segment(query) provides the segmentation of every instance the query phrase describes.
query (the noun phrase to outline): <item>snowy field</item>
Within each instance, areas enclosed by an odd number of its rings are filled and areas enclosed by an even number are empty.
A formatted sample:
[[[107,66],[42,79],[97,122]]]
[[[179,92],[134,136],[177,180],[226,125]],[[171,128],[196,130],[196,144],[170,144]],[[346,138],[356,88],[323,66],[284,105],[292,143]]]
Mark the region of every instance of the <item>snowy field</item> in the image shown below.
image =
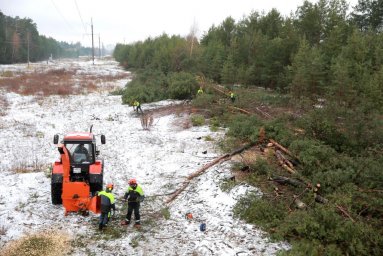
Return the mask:
[[[227,192],[221,191],[220,186],[223,179],[230,177],[230,161],[214,166],[193,181],[168,207],[164,202],[168,198],[165,194],[174,192],[188,176],[220,155],[213,142],[204,139],[207,135],[217,141],[223,136],[223,132],[213,132],[207,127],[193,127],[183,130],[179,124],[187,118],[186,114],[174,114],[154,117],[154,124],[148,131],[142,128],[139,116],[128,105],[122,105],[120,96],[110,96],[106,91],[101,92],[86,95],[66,96],[51,96],[37,99],[33,96],[22,96],[18,94],[0,91],[0,95],[8,104],[0,119],[0,234],[0,249],[10,241],[18,239],[24,235],[42,231],[49,232],[62,231],[70,237],[72,248],[70,255],[275,255],[280,250],[290,248],[287,244],[270,242],[265,234],[255,227],[233,218],[232,209],[237,199],[246,193],[261,193],[255,188],[239,185]],[[94,133],[106,135],[106,145],[100,145],[101,155],[105,161],[104,184],[110,182],[115,183],[116,204],[118,212],[110,227],[101,234],[97,229],[97,216],[91,213],[87,218],[76,214],[65,216],[63,207],[51,205],[50,188],[50,180],[47,174],[48,167],[60,156],[53,142],[53,134],[63,135],[71,131],[88,131],[92,124]],[[142,230],[137,230],[132,227],[121,227],[119,223],[126,213],[126,207],[121,200],[127,186],[127,181],[134,176],[142,186],[147,197],[141,206]],[[90,62],[72,62],[57,63],[62,68],[69,69],[75,67],[79,76],[83,73],[108,73],[123,72],[114,61],[97,61],[95,66]],[[175,104],[172,100],[142,105],[143,111],[161,106]],[[21,72],[27,67],[25,65],[0,66],[0,71],[9,70]],[[115,81],[117,87],[123,87],[129,79]],[[187,212],[193,213],[193,219],[189,220],[184,217]],[[206,223],[206,231],[202,232],[199,228],[201,223]],[[38,70],[38,64],[34,64],[34,68]]]

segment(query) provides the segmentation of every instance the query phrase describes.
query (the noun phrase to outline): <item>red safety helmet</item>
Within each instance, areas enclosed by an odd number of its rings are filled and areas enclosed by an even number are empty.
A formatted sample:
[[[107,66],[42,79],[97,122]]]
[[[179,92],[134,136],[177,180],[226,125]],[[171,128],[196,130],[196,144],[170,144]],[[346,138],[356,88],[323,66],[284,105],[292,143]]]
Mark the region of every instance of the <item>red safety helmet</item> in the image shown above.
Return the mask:
[[[128,185],[132,185],[137,184],[137,182],[135,178],[131,178],[133,179],[130,179],[128,183],[130,184]]]
[[[110,183],[106,185],[106,189],[111,191],[112,189],[113,191],[114,185],[111,183]]]

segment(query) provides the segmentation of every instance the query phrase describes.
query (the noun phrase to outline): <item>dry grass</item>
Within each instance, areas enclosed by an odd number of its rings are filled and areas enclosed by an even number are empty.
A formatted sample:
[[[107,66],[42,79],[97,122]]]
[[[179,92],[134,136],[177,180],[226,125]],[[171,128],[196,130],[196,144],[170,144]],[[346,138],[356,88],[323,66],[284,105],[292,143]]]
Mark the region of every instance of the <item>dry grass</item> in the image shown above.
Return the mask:
[[[69,70],[63,69],[55,69],[57,70],[37,71],[30,73],[25,73],[18,76],[4,77],[0,80],[0,86],[6,90],[24,95],[36,95],[40,96],[59,95],[73,95],[92,92],[96,91],[99,84],[109,82],[126,78],[126,74],[120,74],[92,75],[84,73],[78,73],[76,69]]]
[[[6,234],[7,232],[7,228],[3,227],[5,226],[0,226],[0,236],[2,236]]]
[[[6,98],[2,95],[0,95],[0,116],[5,116],[7,112],[6,112],[9,105],[9,104]]]
[[[40,255],[49,256],[55,256],[68,255],[70,248],[70,239],[69,235],[58,231],[49,230],[25,236],[18,240],[13,241],[9,242],[0,252],[0,255],[7,256],[42,256]]]
[[[26,161],[17,162],[16,161],[10,169],[9,171],[15,173],[29,173],[40,172],[48,168],[49,164],[45,164],[41,163],[38,159],[36,159],[28,164]]]

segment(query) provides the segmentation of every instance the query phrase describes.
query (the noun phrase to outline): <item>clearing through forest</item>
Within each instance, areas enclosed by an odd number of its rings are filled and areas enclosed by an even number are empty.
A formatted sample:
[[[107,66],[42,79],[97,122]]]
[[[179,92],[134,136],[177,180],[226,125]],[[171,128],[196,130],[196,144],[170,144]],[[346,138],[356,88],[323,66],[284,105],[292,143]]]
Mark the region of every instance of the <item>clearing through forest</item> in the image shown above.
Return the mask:
[[[34,64],[34,72],[41,70],[60,68],[60,72],[73,74],[72,82],[96,79],[86,91],[76,88],[76,95],[52,95],[41,93],[31,95],[18,91],[24,88],[3,85],[0,94],[0,103],[2,107],[0,118],[0,197],[0,247],[8,246],[25,235],[31,235],[41,232],[55,234],[69,246],[69,255],[274,255],[280,250],[290,248],[286,243],[271,243],[265,234],[254,226],[234,218],[232,212],[236,200],[246,193],[262,193],[256,188],[240,184],[229,191],[221,191],[222,181],[231,177],[230,162],[215,165],[202,175],[192,180],[188,187],[168,206],[164,203],[170,193],[175,191],[188,176],[220,155],[213,142],[222,138],[225,131],[211,132],[208,126],[192,127],[183,124],[189,115],[189,111],[168,111],[182,102],[164,101],[142,105],[144,112],[161,107],[167,110],[157,114],[153,111],[154,120],[149,129],[142,129],[140,118],[130,106],[122,105],[121,96],[110,95],[108,91],[123,87],[129,81],[130,73],[119,68],[116,62],[109,60],[98,60],[94,66],[88,61],[63,61],[59,63],[44,63]],[[64,207],[51,205],[49,166],[60,157],[52,137],[57,133],[62,135],[72,131],[88,131],[92,124],[94,133],[106,134],[106,144],[99,147],[105,162],[104,183],[112,182],[115,186],[116,204],[118,211],[110,226],[103,233],[97,230],[98,215],[91,214],[86,217],[75,214],[64,216]],[[126,205],[121,201],[130,177],[135,177],[143,188],[146,196],[141,209],[142,230],[137,230],[132,227],[121,227],[119,223],[126,213]],[[0,74],[9,71],[18,76],[30,70],[24,65],[0,65]],[[206,223],[206,232],[200,231],[200,223]],[[112,78],[102,79],[103,75],[113,74],[118,74]],[[194,214],[192,219],[184,218],[188,212]]]

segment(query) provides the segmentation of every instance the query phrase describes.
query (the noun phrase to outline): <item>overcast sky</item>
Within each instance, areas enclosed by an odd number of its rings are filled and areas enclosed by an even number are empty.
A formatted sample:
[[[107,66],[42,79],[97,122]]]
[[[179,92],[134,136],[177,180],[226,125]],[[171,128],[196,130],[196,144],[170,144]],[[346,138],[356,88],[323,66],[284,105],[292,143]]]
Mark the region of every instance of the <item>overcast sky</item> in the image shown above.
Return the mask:
[[[213,25],[219,25],[226,18],[230,16],[238,21],[243,17],[249,15],[252,11],[267,12],[275,7],[282,15],[288,16],[291,12],[295,12],[298,6],[302,5],[303,0],[193,0],[189,1],[177,0],[58,0],[0,0],[0,10],[6,15],[14,17],[31,18],[37,25],[39,33],[57,40],[72,43],[80,42],[85,46],[91,46],[91,18],[93,21],[95,46],[98,46],[99,37],[102,44],[131,43],[144,40],[150,37],[154,38],[162,34],[186,36],[195,23],[199,38]],[[358,0],[347,0],[353,7]]]

